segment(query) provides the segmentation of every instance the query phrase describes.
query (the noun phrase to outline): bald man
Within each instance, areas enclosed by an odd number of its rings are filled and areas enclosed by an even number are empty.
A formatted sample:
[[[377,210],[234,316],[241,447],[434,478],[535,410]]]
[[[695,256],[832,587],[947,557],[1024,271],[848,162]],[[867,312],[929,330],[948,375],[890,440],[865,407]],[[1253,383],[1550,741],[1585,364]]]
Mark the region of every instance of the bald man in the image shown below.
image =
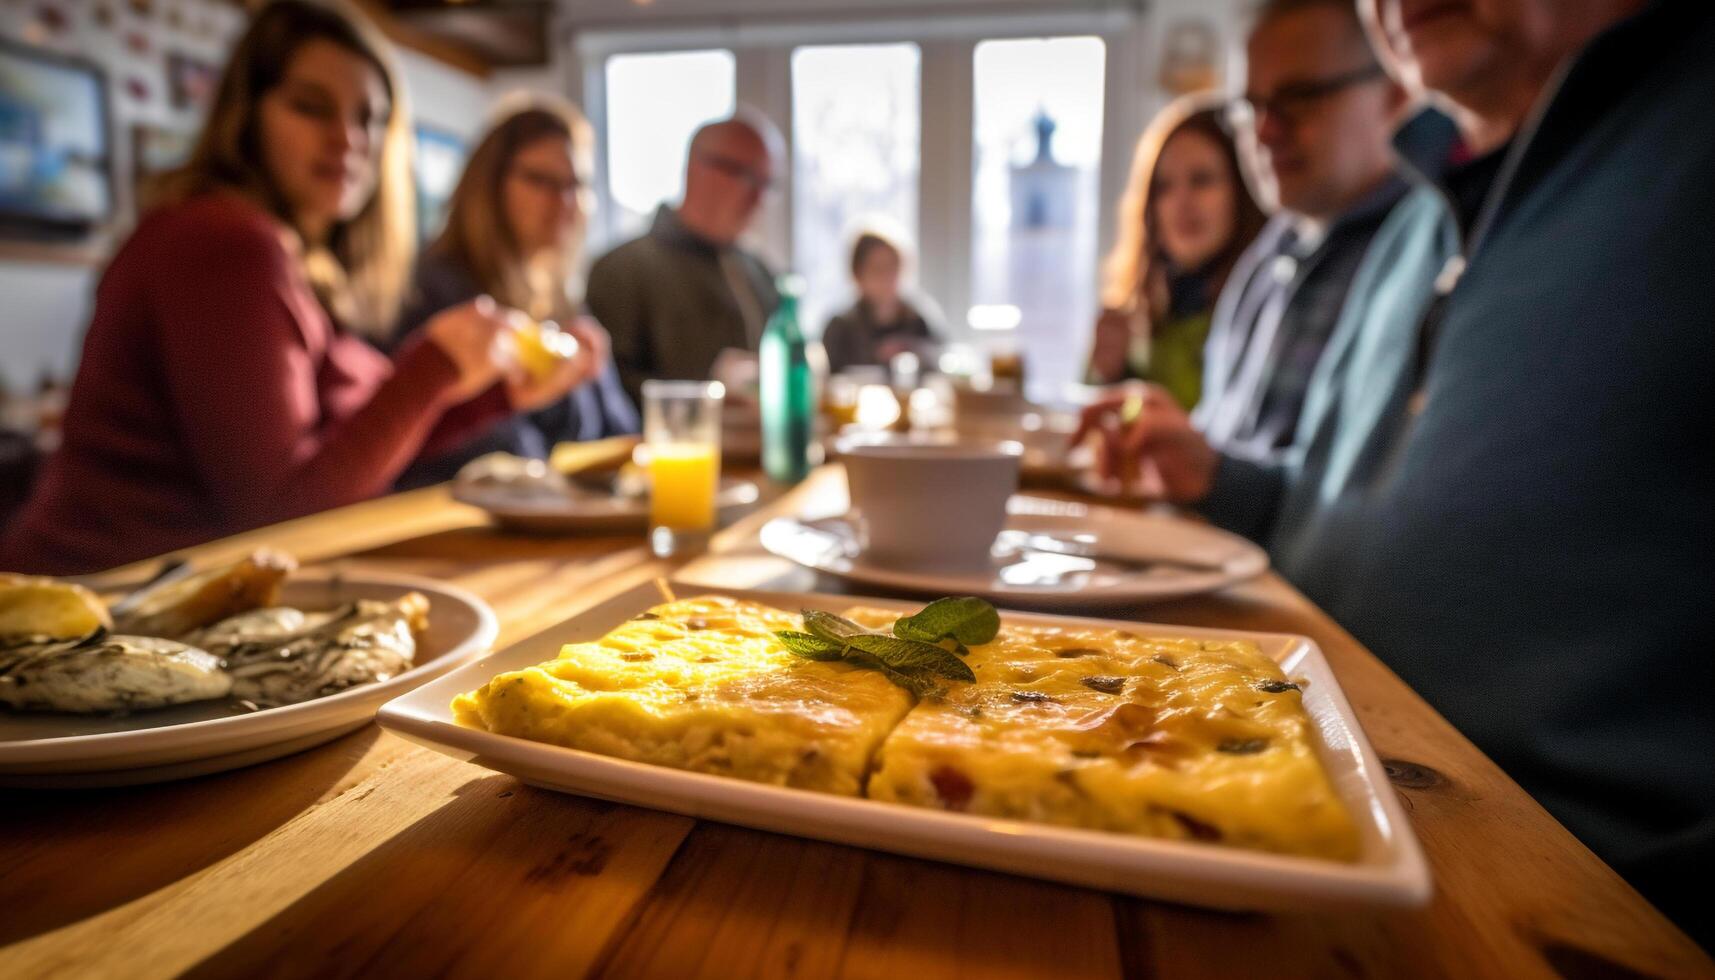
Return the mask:
[[[774,178],[775,161],[780,157],[778,132],[765,120],[745,113],[703,126],[692,138],[687,162],[684,197],[677,207],[661,206],[647,234],[619,246],[593,264],[586,296],[590,310],[612,335],[614,359],[627,392],[640,403],[641,382],[651,378],[704,380],[722,349],[757,350],[764,323],[778,302],[771,271],[760,258],[738,247],[738,239],[753,220]]]

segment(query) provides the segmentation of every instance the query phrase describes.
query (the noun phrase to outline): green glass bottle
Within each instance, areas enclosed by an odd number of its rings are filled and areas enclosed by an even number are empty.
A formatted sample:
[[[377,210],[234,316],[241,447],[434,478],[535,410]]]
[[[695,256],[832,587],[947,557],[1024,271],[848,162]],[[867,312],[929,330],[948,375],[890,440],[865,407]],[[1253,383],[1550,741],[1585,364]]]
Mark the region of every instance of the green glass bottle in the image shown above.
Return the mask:
[[[797,276],[784,276],[779,282],[780,303],[769,319],[760,340],[759,371],[764,470],[772,480],[791,484],[801,481],[810,471],[814,416],[814,394],[813,375],[806,351],[806,343],[798,319],[798,302],[802,287]]]

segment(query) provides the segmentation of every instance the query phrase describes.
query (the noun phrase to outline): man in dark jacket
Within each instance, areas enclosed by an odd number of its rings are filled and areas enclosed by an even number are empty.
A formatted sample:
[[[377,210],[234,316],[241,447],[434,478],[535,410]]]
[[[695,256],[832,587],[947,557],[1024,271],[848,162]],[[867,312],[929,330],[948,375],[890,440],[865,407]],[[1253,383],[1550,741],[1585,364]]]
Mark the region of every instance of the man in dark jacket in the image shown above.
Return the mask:
[[[1715,387],[1709,383],[1715,364],[1715,130],[1708,122],[1715,95],[1715,9],[1700,0],[1492,0],[1470,4],[1366,0],[1384,42],[1424,84],[1456,106],[1471,162],[1450,192],[1458,245],[1437,274],[1401,391],[1360,490],[1321,501],[1310,515],[1318,534],[1299,543],[1299,559],[1324,571],[1306,590],[1601,856],[1703,943],[1715,942],[1715,914],[1705,885],[1715,862],[1715,660],[1704,637],[1715,596]],[[1152,406],[1125,435],[1127,445],[1153,458],[1175,498],[1226,513],[1246,493],[1256,514],[1281,495],[1279,478],[1215,454],[1179,414]]]
[[[779,137],[770,124],[747,113],[700,128],[690,143],[683,201],[676,207],[661,206],[648,233],[614,249],[592,265],[585,298],[592,313],[611,334],[613,357],[627,392],[641,406],[641,382],[650,378],[705,380],[722,349],[756,351],[765,322],[779,302],[771,273],[762,260],[736,244],[755,216],[772,181]]]

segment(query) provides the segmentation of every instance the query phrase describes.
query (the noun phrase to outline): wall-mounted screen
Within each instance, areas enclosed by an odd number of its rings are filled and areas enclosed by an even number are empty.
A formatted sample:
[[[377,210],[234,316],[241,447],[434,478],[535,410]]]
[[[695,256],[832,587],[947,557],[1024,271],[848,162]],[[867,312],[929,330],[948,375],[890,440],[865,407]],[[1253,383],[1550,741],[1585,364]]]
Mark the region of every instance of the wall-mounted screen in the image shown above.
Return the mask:
[[[77,59],[21,45],[0,42],[0,233],[8,236],[79,235],[106,221],[113,211],[113,190],[106,81],[98,67]]]

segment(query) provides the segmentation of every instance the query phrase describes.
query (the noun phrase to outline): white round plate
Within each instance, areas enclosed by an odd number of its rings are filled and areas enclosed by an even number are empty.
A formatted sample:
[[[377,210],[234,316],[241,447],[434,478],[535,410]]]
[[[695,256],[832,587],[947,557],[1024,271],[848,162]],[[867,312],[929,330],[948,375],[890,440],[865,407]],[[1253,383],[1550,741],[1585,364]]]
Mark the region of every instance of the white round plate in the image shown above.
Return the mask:
[[[488,651],[498,634],[497,620],[485,602],[462,590],[433,582],[402,577],[346,577],[298,573],[282,587],[281,604],[321,610],[356,599],[392,600],[414,590],[430,599],[429,627],[418,646],[415,667],[387,681],[359,686],[315,700],[252,712],[225,698],[123,716],[24,713],[0,710],[0,786],[53,788],[123,785],[165,781],[232,769],[284,756],[333,739],[370,721],[381,704]]]
[[[646,498],[617,496],[579,489],[565,496],[526,495],[490,485],[455,485],[452,494],[455,500],[486,510],[501,526],[529,532],[557,534],[642,531],[648,524],[648,502]],[[753,503],[759,498],[759,490],[753,482],[723,476],[715,504],[724,513]]]
[[[1268,566],[1267,552],[1243,538],[1200,523],[1175,517],[1029,499],[1015,498],[1004,530],[986,564],[973,567],[893,567],[864,559],[859,524],[845,516],[815,520],[780,518],[766,524],[760,536],[766,550],[812,569],[857,582],[919,594],[980,596],[994,601],[1070,607],[1156,601],[1216,591],[1264,572]],[[1038,550],[1027,540],[1032,534],[1113,557],[1084,557]]]

